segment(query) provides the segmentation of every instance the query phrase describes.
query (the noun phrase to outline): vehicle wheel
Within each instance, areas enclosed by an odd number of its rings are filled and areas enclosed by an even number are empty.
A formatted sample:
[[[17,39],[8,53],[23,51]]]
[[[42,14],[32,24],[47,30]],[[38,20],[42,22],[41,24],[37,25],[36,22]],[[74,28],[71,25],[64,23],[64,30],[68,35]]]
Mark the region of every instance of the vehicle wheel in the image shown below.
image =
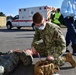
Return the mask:
[[[12,26],[9,22],[7,25],[7,29],[11,29],[12,27]]]
[[[33,30],[35,30],[35,24],[33,22],[32,25]]]
[[[17,27],[17,29],[21,29],[21,27]]]

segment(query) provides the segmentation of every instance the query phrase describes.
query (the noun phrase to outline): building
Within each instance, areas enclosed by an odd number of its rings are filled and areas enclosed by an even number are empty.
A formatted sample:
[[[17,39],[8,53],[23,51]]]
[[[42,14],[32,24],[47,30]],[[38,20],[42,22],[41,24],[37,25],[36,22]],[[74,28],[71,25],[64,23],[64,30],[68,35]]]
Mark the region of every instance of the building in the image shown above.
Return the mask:
[[[6,26],[6,16],[0,16],[0,27]]]

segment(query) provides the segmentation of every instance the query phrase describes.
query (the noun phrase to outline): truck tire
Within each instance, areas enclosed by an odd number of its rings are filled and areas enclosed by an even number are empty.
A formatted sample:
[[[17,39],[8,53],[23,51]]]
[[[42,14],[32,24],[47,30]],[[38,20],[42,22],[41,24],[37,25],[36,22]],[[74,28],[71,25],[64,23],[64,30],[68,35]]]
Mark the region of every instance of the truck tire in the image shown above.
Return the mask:
[[[6,26],[7,26],[7,29],[11,29],[12,27],[12,25],[9,21]]]
[[[33,22],[32,25],[33,30],[35,30],[35,24]]]

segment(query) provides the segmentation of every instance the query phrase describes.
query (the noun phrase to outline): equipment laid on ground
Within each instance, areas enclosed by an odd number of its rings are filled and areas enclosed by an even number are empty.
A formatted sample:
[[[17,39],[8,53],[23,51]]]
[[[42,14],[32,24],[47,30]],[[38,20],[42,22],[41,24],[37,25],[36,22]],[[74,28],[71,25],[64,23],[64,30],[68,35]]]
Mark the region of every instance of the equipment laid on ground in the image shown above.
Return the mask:
[[[56,65],[53,63],[46,60],[42,60],[38,61],[35,65],[34,70],[34,75],[52,75],[58,73],[60,69],[58,65]]]

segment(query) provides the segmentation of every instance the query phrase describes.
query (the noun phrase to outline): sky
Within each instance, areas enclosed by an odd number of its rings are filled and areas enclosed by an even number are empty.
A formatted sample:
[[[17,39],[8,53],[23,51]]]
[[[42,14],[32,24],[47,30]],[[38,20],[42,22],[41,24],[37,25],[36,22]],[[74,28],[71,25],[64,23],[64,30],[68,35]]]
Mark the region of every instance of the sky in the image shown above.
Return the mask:
[[[7,16],[12,15],[10,16],[14,16],[20,13],[18,12],[19,8],[26,8],[31,7],[42,6],[46,5],[51,7],[60,8],[61,6],[61,4],[63,0],[0,0],[0,12],[2,12]]]

